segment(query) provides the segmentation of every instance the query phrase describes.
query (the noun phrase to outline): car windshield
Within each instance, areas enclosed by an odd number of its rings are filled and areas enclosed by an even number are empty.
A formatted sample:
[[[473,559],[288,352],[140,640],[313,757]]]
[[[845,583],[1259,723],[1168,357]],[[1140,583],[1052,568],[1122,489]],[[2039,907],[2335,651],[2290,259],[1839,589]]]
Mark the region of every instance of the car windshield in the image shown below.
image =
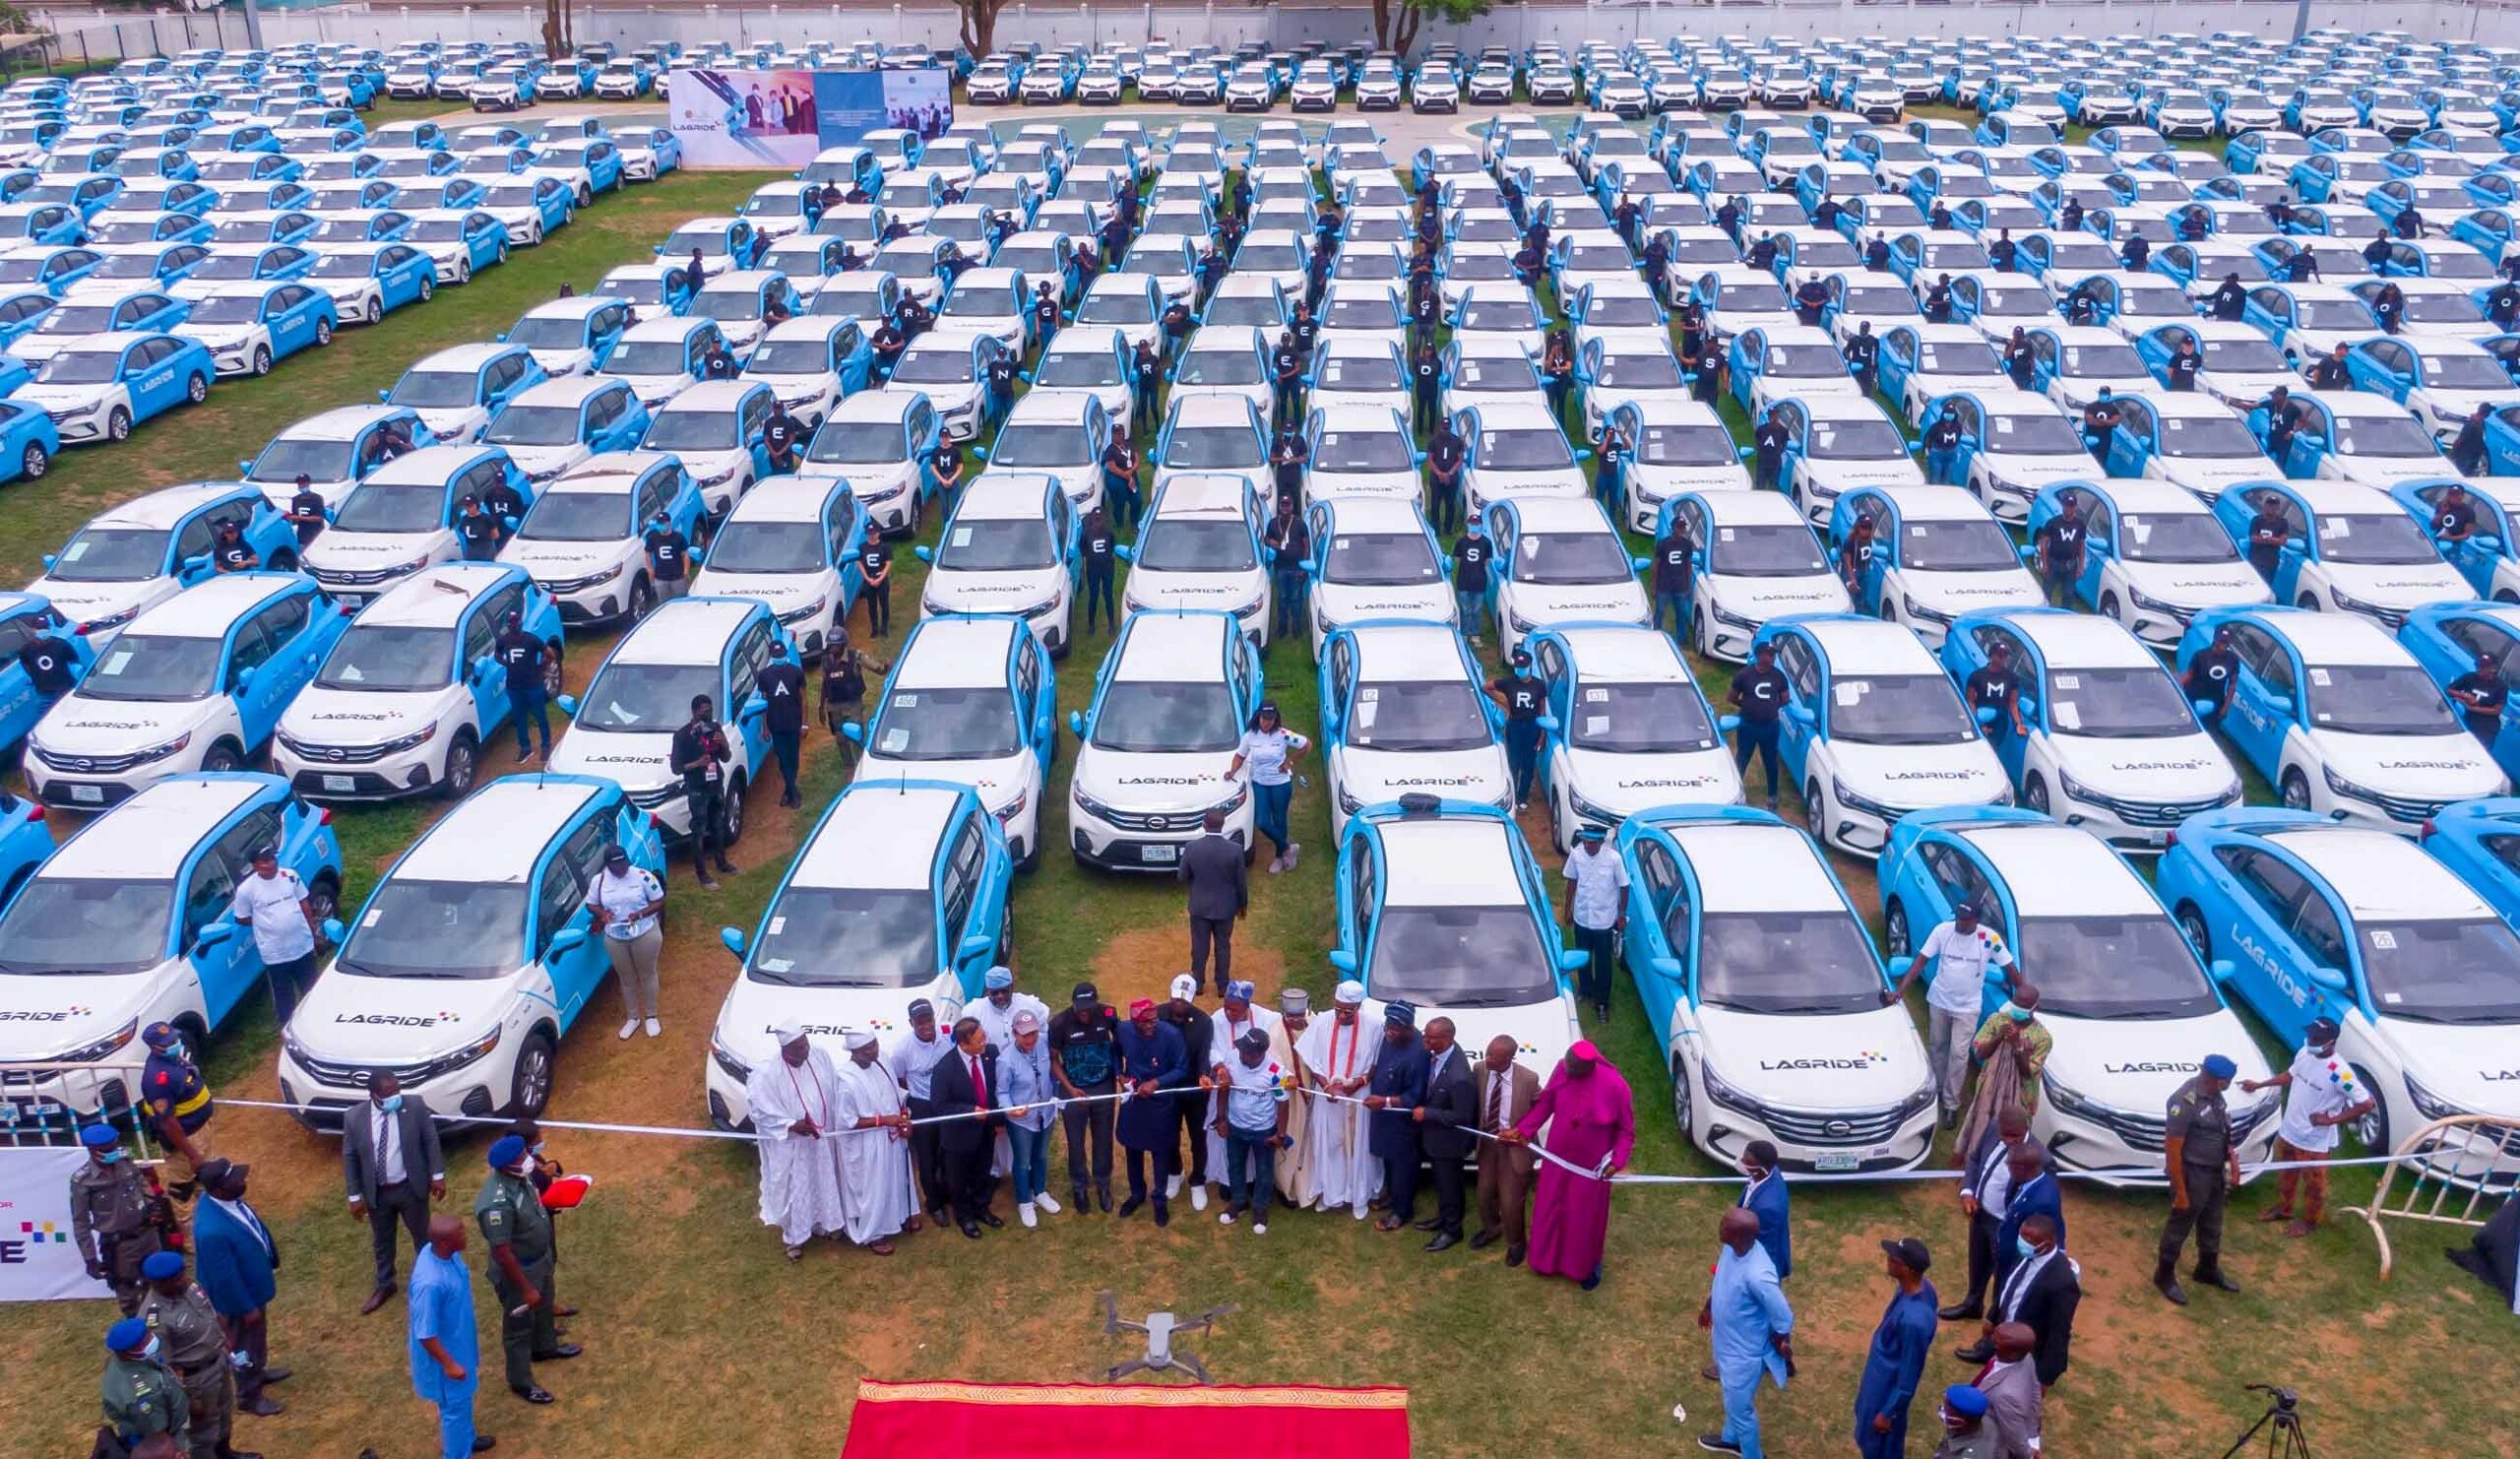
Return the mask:
[[[1569,248],[1564,268],[1568,273],[1605,273],[1631,275],[1637,266],[1637,261],[1624,245],[1614,243],[1580,245]],[[1854,261],[1851,253],[1847,262]]]
[[[1978,736],[1972,719],[1948,679],[1934,673],[1833,678],[1828,730],[1832,737],[1856,742],[1890,745],[1930,745],[1962,743]]]
[[[690,373],[690,346],[683,340],[664,341],[627,341],[620,344],[602,367],[603,375],[621,377],[668,377]]]
[[[373,894],[338,958],[341,972],[366,977],[486,981],[514,974],[526,965],[528,888],[522,883],[422,880],[390,876]]]
[[[2243,373],[2290,373],[2290,368],[2277,346],[2272,341],[2262,338],[2205,340],[2200,347],[2206,368],[2221,372]]]
[[[653,417],[641,443],[641,449],[655,451],[719,452],[737,448],[737,413],[728,410],[712,408],[687,410],[663,409]]]
[[[64,582],[129,582],[155,579],[165,571],[167,533],[159,528],[91,527],[81,530],[45,569],[45,577]]]
[[[1487,907],[1407,907],[1386,905],[1375,920],[1368,985],[1374,997],[1448,1009],[1515,1006],[1544,1002],[1558,997],[1558,983],[1531,909],[1522,905]]]
[[[512,405],[494,420],[482,438],[487,442],[505,446],[549,447],[571,445],[581,441],[583,413],[579,405]]]
[[[1172,428],[1166,440],[1161,464],[1168,468],[1256,470],[1266,464],[1267,453],[1259,435],[1247,425],[1228,426],[1187,426]],[[997,460],[1007,461],[1002,446]]]
[[[1119,271],[1124,275],[1161,278],[1188,274],[1190,270],[1176,239],[1168,242],[1164,238],[1151,235],[1140,239],[1139,245],[1130,250]]]
[[[1398,298],[1389,294],[1378,296],[1354,296],[1334,298],[1326,302],[1321,312],[1320,325],[1323,330],[1356,330],[1383,331],[1400,329],[1404,323]]]
[[[1257,567],[1250,530],[1239,516],[1228,519],[1199,519],[1167,514],[1158,516],[1142,530],[1133,564],[1138,570],[1203,572],[1245,572]]]
[[[1459,311],[1457,328],[1491,331],[1538,331],[1540,325],[1529,298],[1476,298],[1465,302]]]
[[[156,278],[158,272],[159,260],[158,255],[151,254],[129,254],[108,257],[100,268],[91,277],[107,279],[144,280]]]
[[[1898,429],[1885,419],[1858,416],[1840,419],[1819,419],[1811,422],[1808,433],[1809,456],[1819,460],[1887,461],[1907,458],[1907,442]]]
[[[103,332],[111,328],[116,305],[111,303],[92,304],[65,304],[54,307],[43,319],[36,331],[43,334],[73,336]]]
[[[1078,308],[1074,322],[1081,325],[1135,325],[1153,322],[1157,316],[1153,300],[1145,292],[1105,289],[1091,292]],[[1045,260],[1035,268],[1045,270],[1047,265]]]
[[[1039,366],[1034,383],[1039,387],[1095,388],[1126,384],[1117,357],[1109,349],[1095,348],[1052,351]]]
[[[28,882],[0,918],[0,972],[12,975],[80,975],[140,973],[158,965],[166,955],[174,888],[167,882],[40,875]]]
[[[520,319],[510,331],[509,341],[533,349],[573,351],[587,348],[587,321],[578,317],[528,317]]]
[[[898,760],[969,760],[1005,758],[1023,748],[1011,694],[1003,685],[982,687],[897,689],[888,696],[869,734],[870,752]]]
[[[2372,311],[2359,299],[2297,299],[2298,326],[2308,329],[2357,333],[2376,333],[2378,328]]]
[[[1547,471],[1572,469],[1575,464],[1564,434],[1553,428],[1528,428],[1520,429],[1482,429],[1478,438],[1476,465],[1488,471]]]
[[[1719,741],[1708,719],[1704,698],[1692,685],[1681,683],[1605,683],[1585,679],[1568,730],[1570,742],[1579,748],[1615,753],[1677,753],[1717,748]]]
[[[2312,728],[2349,733],[2432,735],[2462,733],[2440,692],[2421,668],[2411,666],[2360,665],[2328,665],[2310,668],[2305,700]]]
[[[376,256],[368,253],[330,253],[321,255],[310,272],[313,277],[328,279],[366,279],[375,273]],[[361,222],[360,229],[363,236],[365,223]]]
[[[1403,586],[1434,583],[1441,575],[1441,565],[1422,534],[1413,533],[1342,533],[1331,538],[1322,581],[1351,586]]]
[[[2120,517],[2120,536],[2116,544],[2119,555],[2129,561],[2164,563],[2225,563],[2237,561],[2237,551],[2227,534],[2209,513],[2199,511],[2157,514],[2127,512]]]
[[[464,240],[467,235],[467,222],[462,219],[421,219],[415,222],[410,235],[414,240],[424,242],[455,242]]]
[[[1633,567],[1623,543],[1610,532],[1569,532],[1565,533],[1525,533],[1520,539],[1512,560],[1512,580],[1523,583],[1569,586],[1632,581]]]
[[[1697,972],[1699,997],[1706,1003],[1761,1014],[1848,1014],[1879,1010],[1884,983],[1869,940],[1859,924],[1842,911],[1709,913],[1700,920]]]
[[[2043,413],[2017,413],[1988,415],[1987,443],[1990,450],[2012,454],[2088,456],[2088,451],[2076,426],[2061,415]]]
[[[2423,368],[2426,385],[2436,388],[2485,392],[2507,392],[2513,387],[2512,377],[2492,355],[2433,354],[2424,358]]]
[[[2126,915],[2023,919],[2019,925],[2017,956],[2022,967],[2032,969],[2041,994],[2041,1011],[2054,1016],[2105,1019],[2159,1019],[2203,1017],[2220,1007],[2191,948],[2174,924],[2156,911]]]
[[[1455,391],[1486,392],[1539,391],[1540,384],[1536,369],[1525,355],[1518,351],[1509,355],[1462,354],[1452,363],[1450,387]]]
[[[1310,456],[1315,471],[1333,473],[1397,473],[1414,471],[1417,461],[1413,444],[1395,428],[1356,430],[1324,429]]]
[[[1457,680],[1412,680],[1359,686],[1345,735],[1351,745],[1390,752],[1434,752],[1478,749],[1493,743],[1480,695],[1470,683]]]
[[[2400,512],[2358,514],[2327,512],[2318,518],[2319,556],[2329,562],[2367,565],[2430,565],[2440,563],[2441,555],[2418,522]]]
[[[1305,268],[1304,254],[1298,245],[1291,242],[1248,243],[1237,250],[1232,262],[1235,270],[1260,274],[1284,274],[1299,272]]]
[[[2452,1024],[2496,1024],[2520,1020],[2520,941],[2503,922],[2490,919],[2376,922],[2365,918],[2358,922],[2362,968],[2373,998],[2384,1017]],[[5,937],[9,927],[0,924],[0,937]]]
[[[939,348],[905,349],[890,377],[893,382],[907,384],[967,385],[976,379],[971,348],[960,340],[939,341]]]
[[[1091,744],[1105,750],[1142,753],[1214,753],[1231,749],[1238,743],[1241,729],[1230,693],[1225,685],[1179,681],[1114,681],[1106,691],[1094,720]]]
[[[981,518],[958,517],[946,530],[936,551],[935,567],[941,571],[1008,571],[1037,570],[1054,566],[1058,558],[1047,522],[1039,516],[1016,518]]]
[[[202,260],[192,275],[192,279],[206,281],[250,281],[260,277],[262,260],[260,255],[213,255]],[[194,317],[200,318],[198,305]]]
[[[593,491],[552,491],[536,498],[518,531],[520,539],[562,541],[594,541],[619,539],[630,536],[627,494]]]
[[[744,368],[747,376],[799,376],[829,373],[835,371],[833,344],[827,337],[801,340],[770,340],[762,343]],[[620,368],[617,355],[607,373],[632,373]],[[664,369],[653,373],[674,373],[677,367],[669,363]]]
[[[723,289],[709,288],[695,296],[689,311],[693,317],[703,317],[723,322],[741,322],[757,320],[762,317],[764,302],[762,289],[751,287]]]
[[[1602,355],[1598,384],[1629,390],[1679,390],[1683,384],[1679,363],[1668,348],[1606,352]]]
[[[1992,572],[2019,569],[2022,562],[2010,537],[2000,525],[1990,519],[1960,519],[1908,523],[1898,548],[1902,565],[1913,570],[1954,572]]]
[[[807,459],[816,463],[881,465],[899,464],[907,460],[903,427],[892,421],[828,421],[817,430],[807,450]]]
[[[710,543],[705,564],[711,571],[741,573],[807,573],[820,571],[828,565],[829,538],[820,523],[809,521],[736,521],[727,522]]]
[[[2261,457],[2263,452],[2244,424],[2227,414],[2186,416],[2167,415],[2160,417],[2157,444],[2162,455],[2178,459],[2219,460],[2244,460]]]
[[[332,526],[344,532],[394,533],[421,533],[440,526],[446,510],[447,489],[439,485],[364,483],[353,488],[342,501]]]
[[[2349,457],[2393,458],[2437,458],[2439,454],[2426,428],[2408,414],[2333,415],[2334,448],[2339,455]]]
[[[1917,373],[1930,375],[1992,376],[2001,373],[2001,366],[1990,345],[1981,341],[1955,342],[1925,343],[1920,347]]]
[[[887,306],[882,289],[872,283],[859,287],[844,281],[834,281],[816,293],[812,312],[817,315],[853,317],[870,324],[879,322],[887,316]]]
[[[77,689],[78,696],[99,700],[183,702],[205,698],[215,691],[223,649],[221,638],[125,632],[102,656]]]
[[[572,723],[576,728],[602,731],[668,733],[688,722],[695,697],[721,698],[720,670],[711,665],[613,664],[604,666],[590,686]]]
[[[1843,377],[1846,372],[1845,360],[1837,351],[1818,346],[1770,345],[1760,373],[1775,378],[1817,379]]]
[[[480,390],[480,377],[472,371],[414,369],[404,374],[389,397],[389,404],[417,409],[453,409],[470,407],[478,401]],[[197,322],[207,316],[198,308],[194,317]]]
[[[1448,257],[1442,274],[1447,281],[1475,282],[1503,280],[1516,276],[1510,257],[1498,252],[1472,252]]]
[[[757,983],[788,986],[890,989],[922,986],[936,976],[934,896],[927,890],[806,887],[790,885],[775,903],[747,962],[746,976]]]
[[[2068,346],[2060,351],[2062,375],[2079,378],[2102,377],[2113,378],[2144,377],[2145,369],[2132,348],[2122,343]]]
[[[2059,732],[2102,738],[2148,738],[2192,734],[2196,728],[2189,705],[2178,684],[2158,666],[2089,667],[2048,672],[2047,686],[2048,716]]]
[[[407,692],[441,688],[455,680],[456,635],[451,628],[352,623],[326,659],[315,682],[319,687],[345,691]]]
[[[2425,291],[2408,294],[2402,318],[2411,322],[2473,325],[2481,323],[2481,315],[2477,304],[2464,293]]]
[[[1750,577],[1805,576],[1826,570],[1826,563],[1816,539],[1808,530],[1796,525],[1780,523],[1717,528],[1715,542],[1709,548],[1709,571],[1721,575]]]

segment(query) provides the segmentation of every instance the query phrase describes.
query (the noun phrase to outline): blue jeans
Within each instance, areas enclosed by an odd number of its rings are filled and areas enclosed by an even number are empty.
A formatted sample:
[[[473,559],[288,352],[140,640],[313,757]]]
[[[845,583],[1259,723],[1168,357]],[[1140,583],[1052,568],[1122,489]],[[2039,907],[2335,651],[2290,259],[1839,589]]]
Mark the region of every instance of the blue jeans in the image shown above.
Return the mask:
[[[1752,1364],[1737,1374],[1726,1371],[1721,1378],[1725,1415],[1723,1437],[1738,1446],[1743,1459],[1763,1459],[1759,1419],[1756,1409],[1759,1383],[1767,1373],[1764,1364]]]
[[[1541,732],[1537,720],[1508,720],[1505,725],[1504,741],[1513,780],[1515,799],[1519,802],[1528,802],[1537,766]]]
[[[528,731],[529,718],[538,728],[540,748],[547,755],[551,747],[551,733],[547,710],[547,697],[541,690],[541,681],[536,678],[531,691],[511,691],[510,710],[519,757],[526,755],[532,747]]]
[[[1010,1147],[1011,1174],[1016,1200],[1020,1203],[1030,1203],[1045,1189],[1048,1165],[1049,1128],[1029,1129],[1011,1122],[1006,1126]]]
[[[1745,774],[1754,755],[1762,756],[1765,761],[1767,794],[1772,801],[1778,794],[1780,771],[1780,723],[1774,720],[1762,722],[1743,718],[1735,732],[1735,768]]]
[[[1287,782],[1276,785],[1253,784],[1255,829],[1270,841],[1278,856],[1283,857],[1290,843],[1288,820],[1293,785],[1291,777]]]
[[[1275,1165],[1277,1153],[1275,1126],[1259,1132],[1247,1132],[1228,1122],[1226,1144],[1228,1200],[1231,1206],[1248,1206],[1256,1221],[1264,1222],[1273,1197]],[[1246,1198],[1246,1163],[1251,1168],[1249,1194]]]
[[[1478,635],[1482,625],[1485,596],[1483,591],[1456,591],[1455,595],[1461,631],[1468,635]]]
[[[1958,450],[1929,450],[1925,454],[1925,472],[1928,483],[1934,484],[1955,485],[1960,483],[1957,477]]]
[[[1674,592],[1654,594],[1654,610],[1651,626],[1661,629],[1667,611],[1670,621],[1670,631],[1676,638],[1687,631],[1690,603],[1688,594]]]
[[[1308,582],[1307,575],[1301,571],[1274,573],[1271,634],[1273,639],[1297,637],[1303,633]]]

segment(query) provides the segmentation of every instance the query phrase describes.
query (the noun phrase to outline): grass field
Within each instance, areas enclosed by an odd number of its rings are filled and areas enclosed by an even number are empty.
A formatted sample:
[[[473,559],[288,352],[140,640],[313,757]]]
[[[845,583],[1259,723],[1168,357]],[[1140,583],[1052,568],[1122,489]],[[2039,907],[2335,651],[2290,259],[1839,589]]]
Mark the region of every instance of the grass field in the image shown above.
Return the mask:
[[[1421,1451],[1555,1455],[1675,1452],[1719,1410],[1694,1323],[1725,1187],[1624,1188],[1616,1198],[1606,1281],[1594,1295],[1505,1269],[1495,1250],[1432,1257],[1343,1216],[1287,1216],[1262,1240],[1178,1208],[1170,1230],[1064,1215],[977,1241],[926,1232],[889,1260],[823,1247],[792,1268],[754,1218],[754,1156],[744,1144],[562,1133],[551,1153],[601,1180],[595,1201],[566,1221],[561,1288],[588,1355],[540,1374],[561,1402],[531,1410],[486,1382],[479,1417],[506,1454],[835,1454],[856,1377],[1088,1381],[1129,1351],[1101,1337],[1094,1293],[1114,1289],[1125,1310],[1236,1303],[1241,1311],[1193,1346],[1222,1382],[1406,1383]],[[2398,1277],[2383,1286],[2359,1222],[2294,1243],[2248,1221],[2271,1196],[2254,1187],[2237,1202],[2229,1266],[2249,1291],[2172,1311],[2146,1286],[2161,1198],[2073,1186],[2068,1220],[2087,1294],[2072,1369],[2049,1406],[2052,1454],[2216,1455],[2258,1411],[2246,1381],[2299,1386],[2321,1452],[2510,1454],[2520,1424],[2508,1316],[2417,1234],[2401,1235]],[[100,505],[169,481],[226,474],[281,424],[325,407],[368,399],[427,349],[495,333],[527,305],[640,257],[681,218],[729,210],[760,177],[688,174],[600,203],[549,243],[472,285],[144,429],[131,445],[70,454],[45,481],[9,488],[0,582],[32,576],[37,557]],[[222,1150],[255,1161],[255,1195],[286,1253],[272,1348],[299,1376],[278,1391],[289,1414],[241,1425],[238,1444],[275,1455],[404,1458],[430,1451],[429,1415],[409,1393],[400,1302],[363,1319],[368,1237],[343,1210],[335,1148],[275,1113],[231,1108],[214,1125]],[[664,1038],[614,1043],[619,1006],[603,994],[565,1046],[553,1118],[699,1126],[707,1030],[733,971],[715,929],[753,924],[806,825],[760,795],[724,892],[703,895],[678,875],[669,907]],[[1804,1186],[1797,1200],[1798,1380],[1764,1403],[1773,1454],[1844,1451],[1855,1376],[1885,1292],[1877,1241],[1913,1232],[1932,1243],[1957,1281],[1962,1224],[1945,1185]],[[1086,873],[1063,856],[1066,753],[1052,774],[1040,869],[1018,884],[1014,906],[1020,983],[1056,1004],[1078,977],[1098,978],[1107,999],[1156,992],[1187,960],[1175,889]],[[94,1430],[102,1302],[21,1307],[0,1337],[0,1428],[8,1453],[70,1453]],[[1290,982],[1326,992],[1332,850],[1319,775],[1295,799],[1300,868],[1256,882],[1236,967],[1268,991]],[[1674,1135],[1660,1046],[1625,986],[1598,1038],[1637,1090],[1639,1171],[1717,1174]],[[272,1099],[275,1030],[258,1012],[220,1036],[212,1068],[222,1094]],[[435,807],[343,812],[354,898]],[[1271,652],[1268,686],[1298,728],[1314,722],[1314,668],[1299,643]],[[480,1140],[449,1141],[450,1209],[467,1210],[480,1182]],[[1090,637],[1059,670],[1061,707],[1082,705],[1105,639]],[[843,781],[827,741],[808,745],[807,805],[823,806]],[[1841,862],[1858,907],[1872,904],[1868,867]],[[904,552],[897,603],[916,603],[919,564]],[[582,679],[605,645],[572,644],[572,674]],[[1964,1381],[1973,1369],[1937,1358],[1928,1382]],[[2347,1175],[2337,1199],[2349,1204],[2370,1181]]]

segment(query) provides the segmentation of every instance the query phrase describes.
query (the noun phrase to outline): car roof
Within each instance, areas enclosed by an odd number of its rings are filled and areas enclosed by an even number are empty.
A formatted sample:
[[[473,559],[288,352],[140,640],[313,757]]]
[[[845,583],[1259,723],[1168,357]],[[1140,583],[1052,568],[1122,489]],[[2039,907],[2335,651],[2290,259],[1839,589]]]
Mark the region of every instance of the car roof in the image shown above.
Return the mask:
[[[1557,631],[1573,654],[1579,680],[1667,683],[1694,681],[1670,638],[1654,629],[1629,625],[1569,627]]]
[[[662,603],[622,640],[612,655],[612,663],[685,665],[720,662],[724,644],[761,605],[756,600],[696,597],[686,597]]]
[[[444,562],[422,570],[390,587],[359,612],[358,622],[368,625],[452,628],[472,605],[485,594],[516,579],[516,569],[492,562]]]
[[[143,611],[128,631],[177,638],[220,638],[238,620],[304,580],[291,573],[246,572],[220,575],[196,584]]]
[[[785,522],[819,521],[834,489],[845,484],[835,479],[816,477],[775,476],[763,478],[733,504],[727,520]]]
[[[1989,518],[1986,509],[1970,493],[1936,485],[1886,484],[1867,486],[1861,489],[1888,500],[1903,518],[1923,521],[1975,521]]]
[[[2369,665],[2399,666],[2408,663],[2408,653],[2395,639],[2366,618],[2357,614],[2260,610],[2250,614],[2251,619],[2295,646],[2306,665]]]
[[[1132,614],[1111,669],[1114,681],[1153,681],[1206,684],[1221,681],[1225,663],[1223,648],[1227,634],[1237,631],[1230,616],[1212,612],[1140,611]]]
[[[1026,394],[1016,402],[1002,425],[1013,423],[1020,418],[1026,423],[1082,424],[1088,417],[1097,398],[1089,392],[1048,391]],[[1195,397],[1184,399],[1182,406],[1186,408]]]
[[[877,781],[854,784],[839,797],[794,862],[788,884],[791,887],[923,890],[929,887],[936,847],[963,793],[932,785],[896,786]]]
[[[2158,666],[2162,660],[2113,619],[2088,614],[2032,610],[2002,615],[2003,623],[2035,644],[2052,668],[2105,668]]]
[[[826,417],[825,424],[836,420],[898,423],[909,413],[914,392],[888,390],[877,391],[862,390],[850,395],[834,406]],[[1017,409],[1022,409],[1025,401],[1018,401]]]
[[[2049,823],[2006,821],[1953,828],[1953,834],[1970,844],[2002,878],[2022,918],[2160,914],[2160,906],[2140,877],[2106,844],[2084,830]]]
[[[1757,821],[1706,818],[1662,827],[1686,857],[1698,887],[1698,903],[1703,913],[1812,911],[1845,912],[1848,903],[1833,875],[1801,832],[1788,825]]]
[[[768,390],[759,380],[739,379],[699,381],[687,386],[658,408],[658,412],[734,411],[748,395]]]
[[[1805,620],[1796,625],[1815,643],[1838,671],[1859,676],[1868,671],[1879,670],[1905,673],[1939,672],[1935,659],[1913,634],[1899,624],[1841,616]]]
[[[623,333],[623,342],[682,341],[701,329],[716,327],[716,321],[705,316],[680,316],[667,315],[640,320]]]
[[[41,865],[43,876],[110,879],[164,878],[174,875],[202,839],[222,820],[275,787],[269,777],[249,776],[178,776],[150,785],[111,811],[90,823]]]
[[[347,441],[381,421],[408,413],[400,408],[362,405],[335,408],[301,419],[284,428],[275,439],[308,439]]]
[[[2412,841],[2386,832],[2329,824],[2278,828],[2260,833],[2266,841],[2294,855],[2331,886],[2356,918],[2488,918],[2493,911],[2475,891]]]
[[[536,305],[526,311],[526,317],[538,318],[584,318],[604,307],[617,306],[621,301],[615,297],[599,294],[591,294],[551,300]]]
[[[518,775],[493,781],[471,793],[428,828],[388,874],[389,879],[436,882],[523,884],[531,878],[543,851],[608,787],[590,778]]]
[[[896,663],[893,681],[896,688],[1003,687],[1007,681],[1007,661],[1014,631],[1026,631],[1015,620],[1000,616],[956,615],[950,614],[921,619]]]
[[[1395,817],[1375,822],[1384,848],[1383,905],[1405,907],[1483,907],[1528,905],[1513,856],[1508,823],[1498,818],[1465,816],[1418,819]]]
[[[1360,682],[1457,681],[1464,673],[1458,637],[1450,626],[1437,622],[1363,622],[1351,631],[1358,659],[1357,674]]]
[[[1592,496],[1549,496],[1528,495],[1510,499],[1517,523],[1523,530],[1554,534],[1588,533],[1614,534],[1615,530]]]
[[[616,377],[598,375],[552,377],[533,385],[512,400],[511,406],[581,405],[592,396],[606,388],[622,385]]]
[[[443,486],[462,469],[491,454],[504,455],[498,448],[479,445],[433,445],[409,452],[378,467],[358,484],[379,483],[386,484]]]
[[[188,515],[209,504],[236,495],[243,487],[241,483],[226,481],[196,481],[153,491],[101,511],[91,520],[93,525],[130,527],[171,528]]]
[[[1027,520],[1042,517],[1050,492],[1059,489],[1055,478],[1040,473],[986,470],[972,479],[964,488],[954,512],[955,519],[989,520]]]

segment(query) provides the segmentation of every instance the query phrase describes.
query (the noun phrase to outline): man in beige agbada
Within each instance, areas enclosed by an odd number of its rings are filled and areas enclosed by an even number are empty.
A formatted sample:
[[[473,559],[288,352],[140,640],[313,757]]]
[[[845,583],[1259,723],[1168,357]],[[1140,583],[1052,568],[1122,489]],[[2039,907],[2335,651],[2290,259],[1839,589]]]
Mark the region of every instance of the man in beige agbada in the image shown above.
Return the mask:
[[[1288,987],[1280,995],[1279,1022],[1272,1036],[1271,1055],[1293,1074],[1286,1130],[1290,1144],[1278,1154],[1275,1170],[1280,1192],[1291,1209],[1307,1207],[1319,1189],[1311,1169],[1311,1143],[1308,1137],[1311,1081],[1295,1048],[1310,1019],[1308,991],[1300,987]]]

